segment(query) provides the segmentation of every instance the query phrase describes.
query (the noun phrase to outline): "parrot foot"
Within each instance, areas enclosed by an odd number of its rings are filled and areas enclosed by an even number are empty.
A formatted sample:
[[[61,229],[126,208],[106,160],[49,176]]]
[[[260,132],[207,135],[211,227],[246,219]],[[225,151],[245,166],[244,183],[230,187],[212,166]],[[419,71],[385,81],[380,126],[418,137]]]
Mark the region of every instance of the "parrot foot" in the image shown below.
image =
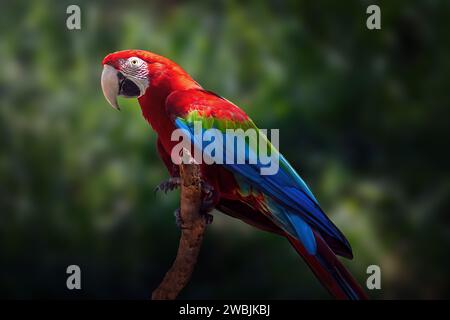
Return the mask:
[[[202,201],[200,209],[203,212],[207,212],[211,211],[214,207],[214,189],[211,185],[204,181],[201,181],[201,188],[203,195]]]
[[[167,191],[172,191],[177,188],[180,187],[181,183],[181,178],[179,177],[171,177],[167,180],[162,182],[158,185],[156,187],[154,190],[155,192],[162,191],[165,193],[169,192]],[[203,181],[201,183],[201,189],[202,191],[205,195],[203,202],[211,202],[213,198],[213,192],[214,190],[212,186],[211,186],[207,183]]]
[[[208,225],[212,223],[213,221],[213,215],[209,214],[210,213],[200,212],[205,221],[206,225]]]
[[[212,223],[213,221],[213,215],[209,214],[209,212],[213,210],[215,205],[214,196],[214,189],[211,185],[204,181],[201,181],[201,186],[202,192],[204,195],[202,199],[201,205],[200,208],[200,213],[203,217],[205,219],[205,223],[208,225]]]
[[[207,225],[211,224],[213,221],[213,215],[208,213],[213,210],[215,204],[214,201],[214,189],[211,185],[204,181],[201,181],[201,190],[203,195],[202,200],[200,206],[200,214],[205,221]],[[181,185],[181,181],[180,177],[172,177],[169,179],[161,183],[155,188],[155,192],[159,191],[163,191],[166,193],[173,190]],[[177,208],[174,213],[175,217],[175,222],[179,229],[181,228],[182,222],[181,213],[181,209]]]
[[[162,191],[165,193],[169,192],[167,191],[172,191],[180,186],[181,182],[181,181],[180,177],[172,177],[165,181],[164,181],[157,186],[154,190],[155,192]]]
[[[174,213],[175,217],[175,222],[177,226],[177,227],[181,229],[182,223],[181,212],[180,208],[177,208]],[[204,219],[206,224],[208,225],[212,223],[213,221],[213,215],[210,214],[203,211],[200,212],[201,215]]]
[[[179,208],[177,208],[174,213],[175,217],[175,222],[178,228],[181,228],[182,223],[181,214],[181,209]]]

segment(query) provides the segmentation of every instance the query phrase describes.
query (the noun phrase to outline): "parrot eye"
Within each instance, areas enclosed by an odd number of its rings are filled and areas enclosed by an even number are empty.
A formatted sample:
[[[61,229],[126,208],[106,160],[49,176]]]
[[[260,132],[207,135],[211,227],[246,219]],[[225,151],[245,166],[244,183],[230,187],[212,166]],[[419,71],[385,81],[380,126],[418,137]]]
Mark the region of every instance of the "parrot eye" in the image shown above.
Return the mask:
[[[142,65],[143,62],[144,61],[136,57],[133,57],[128,60],[129,64],[133,67],[138,67]]]

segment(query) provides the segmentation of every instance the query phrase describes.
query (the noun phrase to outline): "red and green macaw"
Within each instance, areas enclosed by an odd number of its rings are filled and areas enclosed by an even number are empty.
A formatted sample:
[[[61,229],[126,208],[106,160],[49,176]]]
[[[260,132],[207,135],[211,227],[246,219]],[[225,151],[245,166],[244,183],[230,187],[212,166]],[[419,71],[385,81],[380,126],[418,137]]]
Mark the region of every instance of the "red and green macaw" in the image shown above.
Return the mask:
[[[351,259],[353,255],[350,245],[344,236],[322,211],[317,200],[302,179],[284,157],[280,155],[278,173],[271,175],[260,175],[260,164],[201,164],[202,183],[206,186],[202,207],[206,213],[214,208],[260,229],[275,233],[285,237],[302,257],[316,276],[335,298],[342,299],[366,299],[365,293],[335,255],[339,255]],[[245,112],[229,101],[203,88],[195,81],[179,65],[164,57],[144,50],[124,50],[107,55],[102,62],[104,67],[101,80],[103,92],[107,100],[114,108],[119,109],[117,95],[138,99],[144,117],[158,135],[157,149],[171,177],[168,182],[160,184],[159,188],[166,191],[173,188],[179,181],[179,172],[171,157],[172,150],[178,142],[171,140],[172,132],[179,127],[194,139],[193,125],[195,121],[200,121],[205,129],[216,128],[223,132],[227,129],[258,129]],[[269,142],[271,152],[278,152]],[[195,144],[197,148],[202,148],[201,144]]]

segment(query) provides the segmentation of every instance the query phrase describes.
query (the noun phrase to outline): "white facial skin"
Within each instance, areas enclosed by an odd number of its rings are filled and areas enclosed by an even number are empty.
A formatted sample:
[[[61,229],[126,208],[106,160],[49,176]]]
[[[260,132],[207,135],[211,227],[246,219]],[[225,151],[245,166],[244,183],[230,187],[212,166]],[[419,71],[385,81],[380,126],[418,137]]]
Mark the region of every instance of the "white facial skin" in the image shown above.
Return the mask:
[[[113,108],[120,110],[117,100],[117,96],[119,95],[130,98],[134,96],[138,98],[145,94],[149,84],[148,75],[147,63],[138,57],[129,57],[131,58],[119,60],[119,70],[116,70],[113,66],[105,64],[104,67],[101,78],[101,84],[104,95],[106,99]],[[139,88],[139,95],[129,95],[121,91],[121,85],[125,79],[131,81]]]

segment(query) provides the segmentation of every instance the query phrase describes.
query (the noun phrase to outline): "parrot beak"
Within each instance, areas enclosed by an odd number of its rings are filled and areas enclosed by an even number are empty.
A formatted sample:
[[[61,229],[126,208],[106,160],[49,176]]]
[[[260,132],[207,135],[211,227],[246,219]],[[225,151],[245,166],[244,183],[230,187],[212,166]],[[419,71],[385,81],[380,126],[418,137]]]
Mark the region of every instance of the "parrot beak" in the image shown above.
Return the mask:
[[[105,64],[104,67],[101,78],[101,84],[104,96],[111,106],[116,109],[120,110],[117,100],[117,96],[122,96],[128,98],[138,98],[142,96],[145,92],[148,86],[148,80],[145,78],[139,78],[135,76],[131,75],[125,75],[120,71],[116,70],[112,65]]]
[[[105,63],[101,77],[101,86],[105,97],[109,104],[116,110],[120,110],[120,108],[117,101],[117,97],[119,93],[119,88],[120,88],[118,75],[118,71],[113,67]]]

